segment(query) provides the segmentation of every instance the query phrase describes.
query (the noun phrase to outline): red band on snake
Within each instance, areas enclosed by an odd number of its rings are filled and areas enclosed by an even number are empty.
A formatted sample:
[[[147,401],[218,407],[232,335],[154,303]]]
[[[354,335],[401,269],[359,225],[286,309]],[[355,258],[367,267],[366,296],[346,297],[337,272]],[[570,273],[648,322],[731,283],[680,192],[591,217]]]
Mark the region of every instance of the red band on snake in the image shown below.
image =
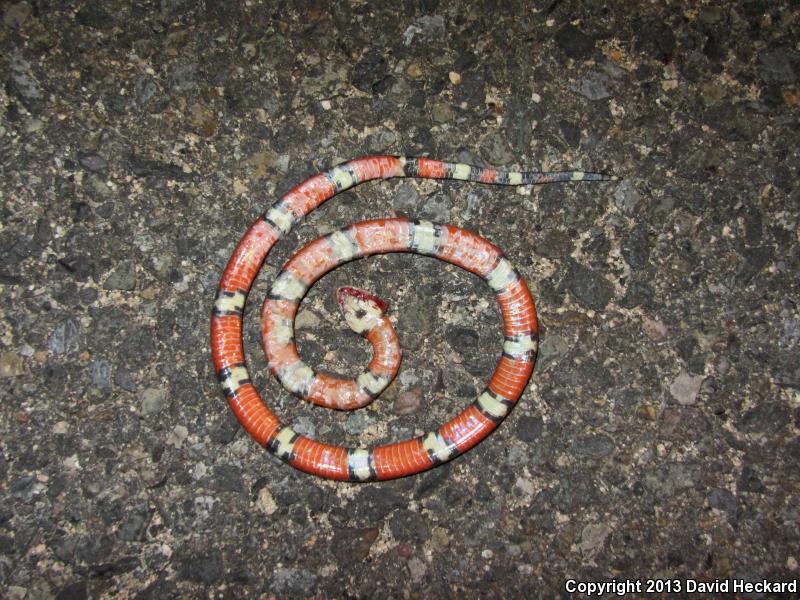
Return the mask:
[[[260,444],[297,469],[331,479],[353,481],[385,480],[419,473],[447,461],[470,449],[490,434],[509,413],[525,389],[533,369],[538,343],[538,326],[534,304],[525,282],[497,247],[476,234],[454,226],[396,218],[361,222],[313,241],[292,257],[275,280],[262,309],[262,340],[271,371],[288,391],[322,406],[344,410],[360,408],[372,401],[392,381],[399,367],[401,353],[398,338],[386,314],[388,308],[382,300],[356,288],[340,288],[336,298],[350,327],[373,343],[373,357],[366,370],[353,381],[317,373],[300,359],[294,342],[294,319],[301,301],[315,280],[341,264],[371,254],[402,252],[425,254],[455,264],[483,278],[495,293],[503,318],[504,341],[495,372],[478,398],[448,422],[425,435],[372,448],[347,448],[312,440],[280,422],[253,386],[246,366],[242,340],[242,318],[247,295],[268,252],[302,218],[337,193],[367,180],[396,177],[455,179],[505,185],[527,185],[568,181],[599,181],[616,179],[602,174],[573,171],[544,173],[503,171],[421,158],[370,156],[353,160],[311,177],[288,192],[251,226],[236,248],[222,276],[211,319],[211,345],[215,369],[230,406],[243,428]]]

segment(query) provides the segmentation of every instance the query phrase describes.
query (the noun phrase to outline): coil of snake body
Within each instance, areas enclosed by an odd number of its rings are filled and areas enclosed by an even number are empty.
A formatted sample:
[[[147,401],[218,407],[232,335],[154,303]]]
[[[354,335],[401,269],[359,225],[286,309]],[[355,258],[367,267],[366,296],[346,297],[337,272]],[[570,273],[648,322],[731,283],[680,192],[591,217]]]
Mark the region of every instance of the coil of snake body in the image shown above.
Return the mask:
[[[521,395],[531,375],[538,346],[538,327],[535,307],[527,285],[499,248],[476,234],[451,225],[397,218],[364,221],[321,237],[295,254],[279,273],[262,307],[261,337],[271,372],[289,392],[320,405],[345,411],[367,405],[389,385],[399,368],[401,353],[397,335],[386,315],[387,305],[377,297],[356,288],[340,288],[336,297],[350,328],[370,340],[374,354],[366,370],[351,381],[316,372],[298,356],[294,338],[294,317],[307,290],[325,273],[346,262],[378,253],[411,252],[435,257],[461,267],[483,278],[495,293],[503,318],[504,339],[501,355],[491,379],[476,400],[448,422],[422,436],[371,448],[347,448],[315,441],[284,425],[263,401],[252,382],[245,361],[242,337],[242,321],[246,298],[269,250],[305,216],[335,194],[368,180],[401,177],[462,180],[513,186],[572,181],[601,181],[617,179],[600,173],[574,171],[552,172],[514,172],[420,158],[369,156],[352,160],[309,178],[289,191],[256,220],[238,244],[222,275],[211,318],[211,345],[215,371],[233,413],[249,435],[275,455],[297,469],[326,478],[350,481],[386,480],[419,473],[450,460],[482,441],[504,420]]]

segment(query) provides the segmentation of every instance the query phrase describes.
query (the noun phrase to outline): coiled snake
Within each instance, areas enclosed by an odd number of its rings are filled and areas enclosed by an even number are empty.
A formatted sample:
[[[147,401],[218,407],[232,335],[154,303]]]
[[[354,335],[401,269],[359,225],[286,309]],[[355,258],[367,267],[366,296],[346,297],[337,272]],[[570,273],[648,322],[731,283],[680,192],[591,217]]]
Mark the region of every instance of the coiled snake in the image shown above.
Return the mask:
[[[421,158],[370,156],[352,160],[305,180],[278,200],[250,228],[238,244],[222,275],[211,319],[211,342],[214,367],[230,406],[241,425],[260,444],[297,469],[331,479],[355,481],[386,480],[422,472],[462,454],[489,435],[508,414],[521,395],[532,373],[538,344],[538,326],[534,304],[525,281],[497,247],[476,234],[451,225],[395,218],[365,221],[317,239],[295,254],[278,275],[263,305],[261,335],[270,370],[290,392],[315,403],[337,409],[354,409],[368,404],[391,382],[399,366],[401,353],[397,336],[386,315],[386,303],[368,293],[354,288],[340,288],[336,297],[350,327],[373,343],[373,357],[366,370],[353,381],[317,373],[300,359],[294,342],[294,319],[302,298],[317,279],[340,264],[376,253],[409,252],[433,256],[461,267],[483,278],[495,293],[502,314],[504,334],[502,354],[484,391],[463,411],[437,429],[419,437],[372,448],[346,448],[313,440],[282,424],[262,400],[252,383],[245,362],[242,338],[242,320],[246,297],[269,250],[302,218],[335,194],[368,180],[397,177],[465,180],[500,185],[526,185],[570,181],[606,181],[616,177],[577,171],[553,172],[512,172]]]

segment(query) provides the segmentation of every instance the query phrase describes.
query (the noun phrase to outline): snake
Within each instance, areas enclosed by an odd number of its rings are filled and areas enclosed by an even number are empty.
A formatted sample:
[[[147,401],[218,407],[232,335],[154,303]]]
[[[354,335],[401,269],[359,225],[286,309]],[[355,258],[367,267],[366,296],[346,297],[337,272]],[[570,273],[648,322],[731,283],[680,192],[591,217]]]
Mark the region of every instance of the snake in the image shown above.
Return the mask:
[[[349,448],[316,440],[283,423],[265,403],[253,383],[244,355],[242,331],[246,299],[270,249],[309,213],[335,195],[369,180],[407,177],[457,180],[509,186],[518,186],[577,181],[611,181],[618,177],[597,172],[569,171],[513,171],[435,160],[430,158],[375,155],[353,159],[311,177],[289,190],[256,219],[236,246],[221,277],[211,315],[211,352],[216,375],[232,412],[245,431],[262,447],[298,470],[332,480],[359,482],[393,479],[417,474],[452,460],[485,439],[509,414],[522,394],[532,374],[538,348],[539,330],[536,308],[525,280],[499,248],[479,235],[453,225],[396,217],[362,221],[318,238],[294,254],[277,275],[263,303],[261,313],[261,340],[271,374],[292,394],[323,407],[349,411],[367,406],[390,384],[398,370],[402,354],[398,337],[388,316],[388,304],[369,292],[353,287],[339,287],[335,297],[349,327],[372,343],[373,357],[365,370],[352,380],[318,372],[302,360],[296,348],[294,320],[306,292],[323,275],[342,264],[370,255],[403,252],[431,256],[458,266],[482,278],[495,294],[503,321],[503,343],[494,372],[477,398],[448,422],[422,435],[378,446]]]

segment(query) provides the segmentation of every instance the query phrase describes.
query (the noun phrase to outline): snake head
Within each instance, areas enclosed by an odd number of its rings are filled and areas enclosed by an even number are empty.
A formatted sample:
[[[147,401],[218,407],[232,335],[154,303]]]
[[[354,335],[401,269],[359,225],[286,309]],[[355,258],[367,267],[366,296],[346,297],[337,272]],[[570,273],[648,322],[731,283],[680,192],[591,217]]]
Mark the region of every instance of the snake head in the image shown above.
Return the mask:
[[[338,289],[336,295],[336,299],[348,325],[353,331],[361,335],[365,335],[376,326],[381,323],[389,308],[387,303],[380,298],[361,289],[345,286]]]

